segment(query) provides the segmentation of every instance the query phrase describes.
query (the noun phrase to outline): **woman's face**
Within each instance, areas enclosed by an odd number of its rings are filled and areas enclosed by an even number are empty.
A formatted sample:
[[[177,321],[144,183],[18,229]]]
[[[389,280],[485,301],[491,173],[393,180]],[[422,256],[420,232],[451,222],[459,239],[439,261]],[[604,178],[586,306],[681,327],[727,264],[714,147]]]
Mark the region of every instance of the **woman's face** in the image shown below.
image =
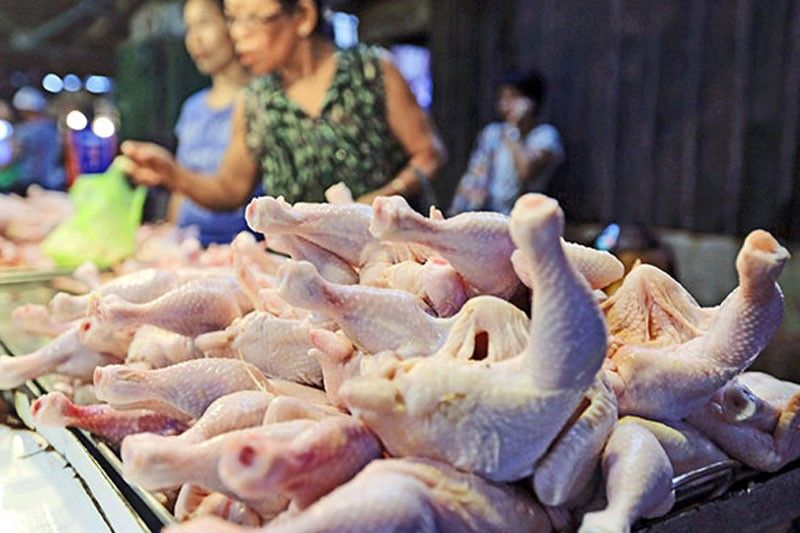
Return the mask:
[[[230,34],[235,44],[236,52],[242,65],[254,74],[267,74],[286,66],[291,59],[293,51],[299,42],[310,35],[309,24],[310,13],[308,6],[314,4],[299,0],[300,9],[289,11],[284,10],[278,0],[225,0],[225,8]]]
[[[230,38],[223,14],[212,0],[190,0],[185,3],[183,15],[186,28],[185,46],[200,72],[209,75],[213,75],[229,65],[236,58],[233,43]]]

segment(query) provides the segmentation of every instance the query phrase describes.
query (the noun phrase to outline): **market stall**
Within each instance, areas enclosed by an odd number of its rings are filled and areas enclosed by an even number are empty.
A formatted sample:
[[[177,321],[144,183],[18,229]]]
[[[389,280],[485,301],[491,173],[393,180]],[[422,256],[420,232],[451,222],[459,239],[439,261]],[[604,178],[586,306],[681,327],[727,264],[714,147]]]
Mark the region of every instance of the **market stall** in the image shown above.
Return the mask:
[[[442,254],[434,260],[411,257],[386,261],[386,249],[361,264],[361,283],[347,284],[322,278],[317,268],[334,278],[343,274],[325,270],[332,259],[293,250],[294,261],[267,251],[249,235],[241,235],[228,249],[229,266],[144,268],[99,284],[87,297],[53,290],[54,278],[16,279],[4,285],[0,341],[11,357],[2,366],[5,378],[21,371],[12,363],[64,355],[72,365],[27,367],[13,402],[19,417],[64,455],[87,484],[101,508],[155,531],[176,517],[192,517],[186,503],[195,485],[220,496],[227,519],[250,525],[268,521],[294,497],[313,510],[358,487],[377,466],[397,464],[378,456],[385,452],[448,483],[468,473],[477,498],[502,489],[528,507],[534,529],[573,527],[626,501],[634,503],[622,516],[640,530],[704,529],[716,524],[713,517],[729,508],[771,508],[775,493],[796,479],[793,400],[769,391],[796,386],[736,369],[753,361],[764,341],[749,344],[761,327],[774,332],[770,298],[754,300],[755,307],[731,305],[704,310],[691,300],[662,300],[655,286],[678,288],[675,281],[653,267],[636,267],[612,296],[598,301],[588,286],[606,287],[623,273],[613,255],[568,243],[560,254],[576,268],[550,270],[556,278],[544,284],[536,270],[548,240],[527,241],[525,235],[548,235],[558,243],[560,210],[551,198],[524,196],[509,220],[475,212],[450,221],[418,215],[400,198],[377,199],[370,211],[351,204],[297,204],[267,197],[254,201],[247,217],[254,228],[272,235],[300,235],[330,254],[335,241],[340,261],[360,261],[370,242],[420,242]],[[577,354],[570,364],[581,366],[593,359],[599,381],[579,385],[577,412],[551,429],[524,430],[534,440],[485,462],[492,438],[507,443],[518,430],[494,424],[516,412],[504,400],[506,387],[536,397],[537,385],[511,374],[494,383],[508,363],[523,365],[554,352],[561,358]],[[636,341],[637,322],[619,311],[646,293],[653,301],[643,315],[660,326],[645,332],[694,332],[685,348],[694,364],[717,366],[714,352],[689,348],[706,334],[740,347],[723,371],[735,376],[696,380],[703,399],[691,408],[679,399],[698,395],[679,381],[637,390],[637,376],[626,375],[628,394],[619,393],[614,379],[630,363],[616,354],[682,346],[680,338],[664,344]],[[529,263],[517,263],[518,274],[501,260],[491,277],[474,268],[472,224],[486,224],[490,259],[512,240]],[[756,233],[744,243],[738,262],[743,284],[761,261],[780,266],[787,256],[768,234]],[[50,341],[16,308],[48,305],[51,320],[78,320]],[[791,504],[751,522],[757,528],[792,522],[799,514]],[[530,317],[496,294],[511,298],[528,284],[533,290]],[[646,521],[644,504],[665,494],[670,504]],[[574,478],[558,465],[561,453],[590,477]],[[756,326],[753,334],[718,328],[743,318]],[[289,431],[296,445],[269,444],[273,431]],[[544,401],[527,406],[540,421],[554,415]],[[484,408],[495,414],[482,430],[468,424]],[[691,331],[659,314],[666,310],[696,324]],[[274,470],[274,452],[301,469]],[[93,351],[102,350],[104,362],[74,366]],[[471,374],[484,385],[462,390],[457,380]],[[456,381],[425,381],[448,366]],[[544,353],[535,343],[561,322]],[[58,348],[63,336],[77,335],[78,348]],[[501,481],[530,478],[522,493]],[[185,437],[138,434],[144,426],[167,435],[185,431]],[[403,407],[433,400],[434,410]],[[361,360],[349,368],[328,357]],[[535,439],[546,439],[548,450],[533,451]],[[567,309],[552,305],[564,297],[575,299]],[[480,443],[477,448],[460,448],[459,438]],[[349,229],[329,222],[350,215]],[[44,376],[53,372],[73,374],[72,380]],[[573,440],[576,430],[589,431],[590,439]],[[422,286],[410,293],[414,275],[421,275]],[[653,361],[649,372],[673,372]],[[476,520],[496,520],[466,507]],[[140,303],[123,300],[118,294],[148,299]],[[537,454],[540,458],[518,462],[519,454]],[[554,502],[546,513],[535,498]],[[530,254],[529,242],[542,248],[539,256]],[[413,416],[429,426],[419,434]],[[631,497],[618,489],[637,485]],[[607,345],[606,327],[618,340]],[[421,274],[395,276],[400,268]],[[719,314],[717,321],[705,322],[707,313]],[[277,502],[265,490],[285,494]],[[251,427],[262,418],[270,422],[262,428]],[[151,347],[133,358],[142,342]],[[550,363],[538,362],[536,376]],[[440,528],[454,526],[441,516]],[[647,286],[637,279],[654,275]],[[426,370],[411,379],[415,366]],[[398,396],[381,397],[387,388]]]

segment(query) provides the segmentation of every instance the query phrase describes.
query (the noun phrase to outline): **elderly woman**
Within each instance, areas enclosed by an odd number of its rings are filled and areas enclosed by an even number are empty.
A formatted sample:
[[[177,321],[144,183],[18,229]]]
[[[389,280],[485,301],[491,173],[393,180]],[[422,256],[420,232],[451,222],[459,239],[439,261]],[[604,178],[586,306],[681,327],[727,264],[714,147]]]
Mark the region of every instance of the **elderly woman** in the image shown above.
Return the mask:
[[[441,144],[400,73],[381,50],[361,45],[347,50],[337,50],[324,32],[319,0],[226,0],[225,9],[230,33],[242,65],[259,76],[251,83],[235,106],[231,141],[215,180],[181,167],[166,150],[151,144],[126,142],[121,149],[132,161],[129,171],[141,184],[162,185],[181,192],[199,204],[215,210],[233,209],[245,203],[260,180],[267,194],[285,197],[287,201],[323,201],[325,188],[342,180],[361,202],[370,203],[375,196],[399,194],[409,197],[420,189],[421,183],[434,175],[442,160]]]

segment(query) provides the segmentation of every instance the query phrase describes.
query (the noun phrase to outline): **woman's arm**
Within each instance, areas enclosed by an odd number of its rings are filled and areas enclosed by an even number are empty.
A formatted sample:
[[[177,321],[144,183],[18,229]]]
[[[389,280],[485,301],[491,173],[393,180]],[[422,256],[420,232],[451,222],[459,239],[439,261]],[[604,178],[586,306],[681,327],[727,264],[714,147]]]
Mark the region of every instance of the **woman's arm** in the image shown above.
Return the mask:
[[[392,132],[409,156],[409,162],[395,177],[392,181],[380,188],[359,198],[359,202],[370,203],[375,196],[400,195],[406,196],[420,189],[420,175],[433,178],[443,163],[446,157],[443,145],[427,115],[419,106],[407,83],[390,59],[386,56],[381,62],[386,95],[387,121]]]
[[[258,178],[258,166],[253,160],[245,141],[246,131],[243,102],[241,97],[234,109],[231,140],[216,176],[207,176],[192,172],[178,164],[173,156],[165,149],[155,144],[127,141],[121,147],[123,154],[131,158],[131,164],[124,170],[139,183],[150,186],[160,185],[189,197],[198,204],[212,210],[221,211],[231,210],[243,206],[254,188]]]

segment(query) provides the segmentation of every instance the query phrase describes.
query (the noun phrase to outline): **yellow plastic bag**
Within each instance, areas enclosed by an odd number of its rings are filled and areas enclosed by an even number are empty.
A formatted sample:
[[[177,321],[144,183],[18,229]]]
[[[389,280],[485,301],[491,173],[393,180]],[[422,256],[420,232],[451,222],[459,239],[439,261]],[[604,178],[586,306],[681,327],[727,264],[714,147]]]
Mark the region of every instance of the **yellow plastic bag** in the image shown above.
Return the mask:
[[[59,267],[74,268],[86,261],[91,261],[101,268],[106,268],[118,263],[130,255],[135,250],[135,233],[140,224],[147,189],[141,186],[133,189],[128,182],[117,158],[106,173],[100,174],[90,174],[79,176],[69,193],[74,205],[74,216],[60,225],[42,242],[42,252],[53,260]]]

